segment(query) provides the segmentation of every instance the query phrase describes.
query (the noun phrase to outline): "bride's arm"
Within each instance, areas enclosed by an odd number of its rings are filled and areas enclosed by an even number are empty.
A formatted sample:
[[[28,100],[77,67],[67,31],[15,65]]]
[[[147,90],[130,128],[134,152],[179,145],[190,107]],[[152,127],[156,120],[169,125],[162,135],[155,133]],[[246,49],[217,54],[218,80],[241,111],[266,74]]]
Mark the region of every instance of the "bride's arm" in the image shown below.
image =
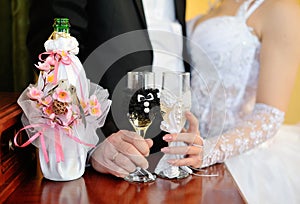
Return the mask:
[[[201,167],[206,167],[216,163],[220,163],[231,157],[242,153],[257,146],[265,141],[275,135],[284,120],[284,112],[283,112],[276,108],[265,104],[256,104],[254,109],[252,113],[246,117],[239,123],[234,127],[218,137],[217,144],[213,141],[210,147],[210,140],[213,140],[217,138],[210,138],[204,141],[204,145],[203,160]]]
[[[171,164],[179,166],[186,165],[190,165],[194,167],[205,167],[216,163],[223,162],[228,158],[237,155],[254,148],[276,134],[284,119],[284,113],[287,108],[297,72],[300,64],[300,29],[299,25],[300,17],[300,9],[296,2],[277,1],[274,3],[270,2],[265,6],[264,11],[259,14],[255,17],[249,20],[251,25],[261,40],[260,65],[260,69],[256,103],[252,113],[243,118],[231,129],[219,136],[210,138],[205,140],[203,149],[198,145],[194,145],[196,138],[199,138],[199,133],[191,131],[188,133],[179,134],[176,136],[166,135],[164,139],[168,142],[175,141],[181,141],[190,144],[184,148],[164,148],[162,151],[166,153],[179,154],[186,154],[186,157],[182,159],[169,161]]]
[[[202,168],[218,162],[222,162],[227,158],[240,154],[255,147],[259,144],[265,141],[276,133],[284,120],[284,113],[287,109],[290,97],[294,84],[295,79],[300,63],[300,30],[299,23],[300,17],[299,6],[292,3],[283,3],[279,1],[267,7],[268,11],[263,14],[261,22],[258,23],[257,30],[261,38],[262,46],[260,56],[260,69],[257,95],[255,108],[251,114],[246,117],[233,128],[220,136],[216,145],[213,149],[209,148],[205,148],[204,157]]]

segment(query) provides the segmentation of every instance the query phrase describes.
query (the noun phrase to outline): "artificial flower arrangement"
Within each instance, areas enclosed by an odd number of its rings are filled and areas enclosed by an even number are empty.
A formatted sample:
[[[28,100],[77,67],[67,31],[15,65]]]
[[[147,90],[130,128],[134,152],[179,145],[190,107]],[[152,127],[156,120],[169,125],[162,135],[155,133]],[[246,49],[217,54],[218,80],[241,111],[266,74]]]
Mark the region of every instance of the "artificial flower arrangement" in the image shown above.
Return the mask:
[[[87,155],[88,151],[96,145],[99,140],[95,130],[102,127],[104,123],[112,101],[108,99],[108,91],[97,84],[90,82],[86,77],[85,71],[77,56],[78,52],[78,43],[76,39],[68,34],[68,30],[63,32],[55,30],[50,37],[44,44],[46,52],[39,54],[39,61],[36,66],[40,71],[39,77],[36,84],[28,86],[19,97],[18,102],[23,111],[22,121],[24,126],[15,136],[15,146],[24,147],[32,143],[39,148],[39,159],[42,172],[45,178],[57,181],[64,181],[77,179],[83,175],[85,168]],[[17,143],[18,134],[25,129],[29,137],[28,141],[21,145]],[[62,26],[68,25],[68,19],[55,19],[55,26]]]

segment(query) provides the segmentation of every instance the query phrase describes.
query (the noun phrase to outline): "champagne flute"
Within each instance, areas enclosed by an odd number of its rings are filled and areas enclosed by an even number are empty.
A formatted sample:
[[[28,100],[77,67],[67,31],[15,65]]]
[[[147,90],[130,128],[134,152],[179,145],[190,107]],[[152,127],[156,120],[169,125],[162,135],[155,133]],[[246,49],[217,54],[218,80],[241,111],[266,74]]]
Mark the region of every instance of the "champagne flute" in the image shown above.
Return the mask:
[[[131,124],[135,130],[140,136],[144,138],[146,134],[147,129],[151,124],[155,117],[155,107],[159,107],[158,89],[155,89],[155,80],[154,73],[150,72],[127,72],[127,88],[130,94],[129,109],[128,114],[128,118]],[[123,179],[130,182],[153,182],[157,177],[148,171],[138,166],[135,171],[131,173]]]
[[[186,72],[163,72],[162,77],[162,90],[160,96],[160,107],[163,120],[161,124],[161,129],[167,132],[172,133],[180,133],[186,122],[185,112],[190,110],[191,106],[190,76],[190,73]],[[175,178],[180,179],[189,176],[189,173],[181,167],[170,166],[166,171],[161,171],[158,175],[164,178],[170,178],[166,175],[175,171],[177,175]],[[179,159],[183,157],[183,155],[168,155],[173,159]],[[178,142],[170,142],[168,146],[179,146]]]

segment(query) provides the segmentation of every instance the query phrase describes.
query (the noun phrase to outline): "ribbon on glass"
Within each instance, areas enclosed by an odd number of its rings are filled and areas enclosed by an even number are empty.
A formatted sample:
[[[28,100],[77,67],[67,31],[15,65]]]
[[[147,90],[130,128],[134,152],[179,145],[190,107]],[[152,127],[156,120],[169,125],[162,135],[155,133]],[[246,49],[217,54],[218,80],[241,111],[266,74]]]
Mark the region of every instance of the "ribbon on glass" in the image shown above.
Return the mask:
[[[40,139],[41,147],[44,157],[44,158],[47,163],[49,162],[49,158],[46,147],[45,143],[44,132],[49,128],[53,129],[53,127],[48,125],[42,124],[32,124],[34,125],[29,125],[22,128],[15,134],[14,138],[14,142],[15,146],[20,147],[26,147],[39,137]],[[64,156],[61,143],[61,139],[59,133],[59,129],[60,127],[55,126],[54,128],[55,133],[54,137],[55,147],[56,161],[59,162],[64,161]],[[42,128],[41,130],[36,133],[31,137],[24,143],[21,145],[18,144],[17,139],[20,133],[25,130],[30,128],[34,128],[37,127]],[[72,130],[69,128],[65,127],[63,127],[68,129],[67,136],[76,142],[86,146],[93,147],[95,147],[95,145],[86,143],[82,141],[78,138],[76,137],[72,134]]]

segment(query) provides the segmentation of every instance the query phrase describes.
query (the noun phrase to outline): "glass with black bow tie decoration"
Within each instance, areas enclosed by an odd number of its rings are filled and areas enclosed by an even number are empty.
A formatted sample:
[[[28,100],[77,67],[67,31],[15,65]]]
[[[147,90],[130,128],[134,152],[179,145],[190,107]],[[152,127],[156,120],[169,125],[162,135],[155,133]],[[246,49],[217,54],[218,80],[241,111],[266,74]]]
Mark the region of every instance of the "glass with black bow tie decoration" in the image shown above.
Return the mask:
[[[154,88],[155,86],[155,77],[153,72],[127,72],[127,89],[130,93],[130,97],[128,111],[128,118],[131,124],[135,130],[137,134],[144,138],[147,130],[151,124],[154,119],[157,112],[158,112],[160,103],[159,96],[159,90]],[[135,171],[128,175],[124,180],[131,182],[153,182],[157,177],[148,171],[138,166]]]

